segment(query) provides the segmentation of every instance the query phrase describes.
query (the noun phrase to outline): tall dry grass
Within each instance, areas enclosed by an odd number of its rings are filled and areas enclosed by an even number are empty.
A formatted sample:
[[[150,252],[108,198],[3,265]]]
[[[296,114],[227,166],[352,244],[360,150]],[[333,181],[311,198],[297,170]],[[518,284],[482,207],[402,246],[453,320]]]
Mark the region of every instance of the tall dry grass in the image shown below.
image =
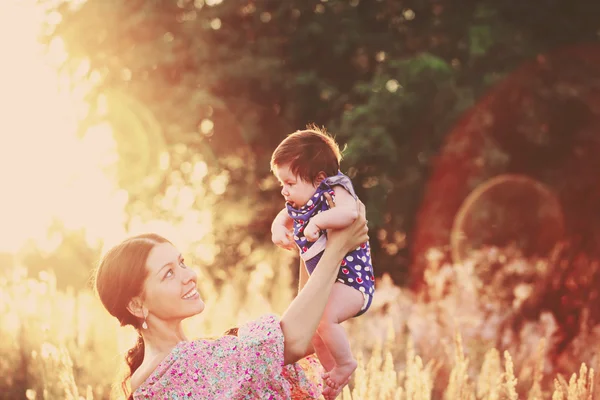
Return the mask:
[[[568,373],[548,360],[548,350],[555,328],[551,316],[543,314],[538,321],[528,321],[502,352],[496,349],[499,328],[508,313],[504,300],[475,271],[486,266],[478,258],[459,266],[442,263],[433,252],[427,274],[427,293],[416,294],[394,285],[387,275],[380,279],[372,309],[362,317],[347,322],[346,326],[359,366],[350,384],[342,391],[341,400],[374,399],[382,400],[461,399],[495,400],[514,399],[591,400],[598,390],[593,366],[597,365],[596,351],[599,336],[593,330],[575,339],[564,366],[579,365]],[[43,273],[34,278],[28,278],[24,269],[14,266],[9,274],[0,279],[0,399],[100,399],[119,398],[119,390],[113,386],[122,372],[122,355],[135,339],[135,333],[119,327],[117,322],[106,313],[90,290],[59,291],[53,274]],[[212,336],[267,312],[281,313],[295,294],[289,269],[280,266],[290,264],[289,255],[258,254],[253,272],[234,277],[221,286],[200,274],[199,285],[208,307],[204,314],[187,322],[186,329],[190,336]],[[510,270],[516,262],[523,268],[531,267],[526,260],[506,259],[505,266]],[[496,288],[500,294],[504,288]]]

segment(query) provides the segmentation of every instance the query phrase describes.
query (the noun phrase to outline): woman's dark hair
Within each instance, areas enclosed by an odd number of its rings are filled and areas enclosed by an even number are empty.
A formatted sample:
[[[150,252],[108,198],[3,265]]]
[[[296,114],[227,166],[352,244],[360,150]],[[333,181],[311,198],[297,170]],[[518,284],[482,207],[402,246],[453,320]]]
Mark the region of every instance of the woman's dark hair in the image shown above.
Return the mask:
[[[95,288],[102,303],[109,313],[118,319],[122,326],[131,325],[139,332],[142,321],[130,313],[127,308],[133,298],[142,294],[143,284],[148,274],[146,263],[150,251],[158,244],[171,242],[161,236],[151,233],[131,237],[111,248],[103,257],[97,269],[95,277]],[[121,385],[126,397],[128,396],[127,382],[135,371],[142,363],[144,356],[144,342],[140,333],[136,344],[126,353],[125,360],[130,370]]]

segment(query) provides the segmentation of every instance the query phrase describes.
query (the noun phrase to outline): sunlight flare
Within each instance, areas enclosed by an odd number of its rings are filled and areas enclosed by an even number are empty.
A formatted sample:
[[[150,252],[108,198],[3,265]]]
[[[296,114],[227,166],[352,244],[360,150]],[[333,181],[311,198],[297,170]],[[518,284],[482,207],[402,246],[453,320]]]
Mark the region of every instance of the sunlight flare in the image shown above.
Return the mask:
[[[90,69],[88,60],[82,61],[71,77],[59,71],[58,67],[69,58],[59,37],[54,39],[48,47],[38,41],[45,17],[44,11],[33,2],[8,0],[0,3],[0,46],[9,57],[5,57],[0,74],[0,180],[3,184],[3,195],[0,201],[0,225],[4,232],[0,246],[0,251],[16,252],[27,240],[33,240],[40,248],[50,251],[61,243],[54,237],[48,237],[48,227],[57,220],[68,229],[85,229],[87,238],[91,245],[108,235],[121,234],[124,216],[123,210],[128,194],[119,190],[106,170],[117,159],[116,148],[110,125],[99,125],[78,136],[78,130],[82,119],[87,115],[89,107],[84,97],[94,83],[82,79]]]

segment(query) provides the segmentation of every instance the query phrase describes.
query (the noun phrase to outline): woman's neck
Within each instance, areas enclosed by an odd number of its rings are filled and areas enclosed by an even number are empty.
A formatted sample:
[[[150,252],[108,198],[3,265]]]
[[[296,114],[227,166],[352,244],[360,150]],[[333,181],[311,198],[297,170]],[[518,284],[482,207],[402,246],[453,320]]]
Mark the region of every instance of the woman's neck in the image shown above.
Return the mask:
[[[168,321],[153,321],[150,329],[142,331],[142,336],[144,340],[145,348],[145,355],[152,357],[158,354],[168,354],[178,343],[188,340],[184,333],[181,321],[170,322]]]
[[[171,352],[176,345],[181,342],[187,340],[182,327],[181,321],[176,322],[160,321],[152,321],[150,325],[150,329],[142,330],[141,334],[144,341],[144,357],[141,365],[132,375],[130,379],[130,385],[132,392],[135,392],[151,375],[158,366]]]

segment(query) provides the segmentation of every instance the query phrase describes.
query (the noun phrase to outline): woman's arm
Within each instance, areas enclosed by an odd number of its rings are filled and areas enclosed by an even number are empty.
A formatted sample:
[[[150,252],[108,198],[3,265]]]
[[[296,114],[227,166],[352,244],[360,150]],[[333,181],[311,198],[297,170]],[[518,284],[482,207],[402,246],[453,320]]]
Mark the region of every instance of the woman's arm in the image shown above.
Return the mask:
[[[281,319],[281,327],[284,337],[284,363],[287,364],[295,362],[304,356],[311,342],[328,300],[331,289],[336,278],[341,261],[346,254],[368,240],[364,205],[358,200],[358,218],[349,226],[341,230],[333,230],[328,233],[328,243],[317,267],[306,284],[285,312]]]

